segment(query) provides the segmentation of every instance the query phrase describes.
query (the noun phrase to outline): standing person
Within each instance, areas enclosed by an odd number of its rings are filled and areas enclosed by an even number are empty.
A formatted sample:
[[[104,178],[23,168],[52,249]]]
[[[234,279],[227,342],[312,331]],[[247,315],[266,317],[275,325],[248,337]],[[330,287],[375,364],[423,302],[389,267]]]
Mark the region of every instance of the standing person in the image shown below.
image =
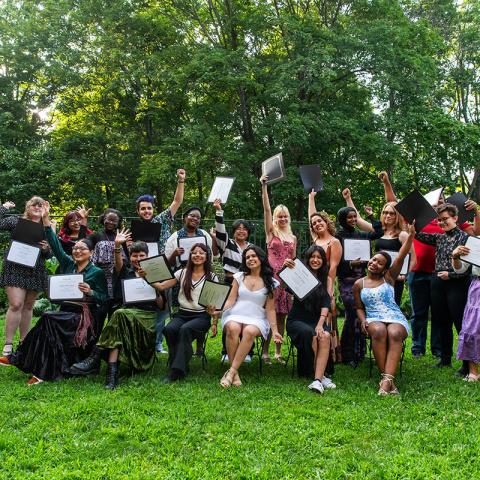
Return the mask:
[[[33,374],[27,384],[32,385],[38,384],[44,381],[55,381],[69,375],[68,368],[71,364],[87,357],[94,346],[100,333],[100,327],[97,308],[107,300],[107,286],[105,276],[101,269],[94,266],[91,261],[93,247],[90,241],[84,238],[76,243],[72,250],[72,257],[66,254],[63,250],[60,242],[51,227],[47,204],[43,216],[43,223],[47,240],[61,266],[62,270],[65,274],[83,274],[84,280],[78,287],[83,294],[83,299],[79,301],[66,301],[61,303],[60,311],[45,312],[11,357],[11,364],[25,372]]]
[[[476,266],[471,267],[472,278],[468,293],[467,302],[464,311],[462,324],[462,328],[458,337],[457,359],[468,362],[469,372],[463,379],[470,382],[480,381],[480,376],[478,370],[478,366],[480,362],[480,267]],[[452,253],[452,266],[457,274],[464,274],[470,269],[470,265],[460,259],[460,256],[470,254],[470,249],[465,246],[458,246]]]
[[[377,253],[368,261],[367,276],[357,280],[354,285],[353,289],[357,314],[361,322],[362,332],[371,337],[373,353],[378,367],[381,373],[378,395],[398,394],[398,390],[394,382],[397,367],[401,357],[403,346],[403,342],[408,335],[409,329],[408,323],[394,298],[394,284],[401,270],[403,262],[411,247],[415,233],[413,224],[409,229],[407,241],[403,244],[396,259],[392,262],[390,255],[386,252],[381,251]]]
[[[220,199],[216,199],[213,204],[215,209],[215,233],[212,235],[217,245],[219,253],[221,257],[224,273],[224,282],[231,285],[233,284],[234,274],[238,272],[242,263],[242,256],[245,249],[251,245],[248,241],[251,229],[250,223],[243,219],[239,219],[234,222],[232,226],[232,236],[230,237],[227,232],[225,226],[223,212]],[[222,330],[222,361],[230,361],[226,349],[226,334]],[[253,355],[253,344],[252,349],[245,357],[245,362],[250,362]]]
[[[451,256],[456,247],[464,245],[469,235],[457,227],[458,211],[456,206],[444,202],[436,208],[438,223],[443,230],[444,234],[419,232],[415,237],[419,242],[435,247],[435,270],[431,280],[432,315],[438,323],[440,331],[441,349],[441,357],[436,367],[450,367],[453,350],[453,339],[452,326],[454,325],[458,334],[461,330],[463,313],[467,298],[469,283],[470,279],[468,273],[456,273],[451,262]],[[468,363],[463,366],[468,370]]]
[[[330,329],[330,333],[332,357],[332,363],[329,368],[330,373],[333,373],[333,362],[341,362],[341,349],[337,324],[337,316],[336,301],[334,295],[334,287],[337,274],[337,269],[342,257],[342,246],[340,241],[335,237],[336,233],[335,225],[326,212],[318,212],[316,208],[315,201],[316,192],[313,191],[309,193],[308,215],[310,223],[310,231],[313,243],[324,249],[329,267],[326,287],[331,299],[331,304],[326,323]]]
[[[250,350],[256,337],[267,339],[271,330],[275,343],[282,343],[282,337],[277,329],[273,292],[278,283],[274,278],[273,271],[263,250],[256,246],[252,245],[243,250],[241,271],[234,274],[233,279],[232,290],[226,303],[222,320],[222,325],[227,337],[227,349],[231,364],[230,369],[226,371],[220,382],[221,387],[227,388],[233,385],[238,387],[242,385],[238,372],[239,368]]]
[[[302,300],[294,297],[292,308],[288,315],[286,324],[287,332],[298,351],[297,369],[299,377],[313,377],[313,382],[307,387],[313,391],[322,394],[325,388],[330,389],[336,388],[335,384],[325,375],[325,371],[329,357],[330,343],[330,328],[327,323],[328,313],[331,303],[331,299],[326,286],[329,269],[325,250],[317,245],[311,245],[305,253],[304,264],[319,281],[319,287],[313,291]],[[284,265],[290,268],[295,268],[294,260],[287,259]]]
[[[171,228],[173,225],[175,215],[183,202],[186,173],[184,169],[177,169],[177,185],[173,200],[169,207],[155,216],[154,215],[154,197],[150,195],[143,195],[137,198],[136,203],[136,211],[140,219],[146,222],[157,223],[161,224],[160,235],[158,241],[158,253],[162,255],[165,251],[165,245],[171,233]],[[165,325],[165,321],[169,314],[169,308],[158,311],[156,326],[156,351],[160,353],[167,353],[163,347],[163,329]]]
[[[342,259],[337,270],[337,274],[339,281],[339,289],[345,311],[345,319],[341,337],[342,360],[344,364],[348,364],[355,369],[364,358],[366,342],[359,323],[357,316],[353,294],[353,286],[356,281],[364,276],[365,269],[367,262],[358,260],[346,261],[342,253]],[[381,237],[383,233],[381,224],[378,220],[374,220],[371,209],[367,209],[367,215],[373,226],[375,232],[360,232],[356,230],[358,217],[356,209],[352,207],[342,207],[337,214],[337,220],[340,227],[336,235],[342,243],[342,248],[345,239],[360,239],[373,240]],[[344,189],[342,194],[345,198],[350,196],[350,189]]]
[[[39,245],[41,253],[34,268],[21,265],[6,260],[7,253],[5,254],[2,271],[0,278],[0,287],[5,288],[8,301],[8,309],[6,314],[5,331],[5,341],[2,353],[2,362],[8,363],[8,356],[13,352],[13,339],[18,329],[21,343],[30,329],[32,317],[33,306],[39,293],[47,289],[47,273],[44,260],[50,256],[50,250],[46,241],[41,241]],[[13,233],[21,217],[40,224],[46,203],[41,197],[35,196],[26,202],[25,210],[22,216],[14,215],[5,217],[9,210],[15,207],[14,202],[7,201],[0,208],[0,230],[5,230]]]
[[[86,208],[83,205],[75,210],[69,212],[64,216],[60,230],[57,236],[61,243],[63,249],[67,255],[72,255],[72,248],[78,240],[85,238],[94,232],[87,227],[88,216],[91,210]]]
[[[174,279],[154,284],[154,288],[163,291],[178,284],[180,288],[178,297],[180,308],[169,323],[165,327],[163,332],[167,341],[169,356],[168,363],[170,370],[168,375],[164,380],[165,384],[183,379],[188,373],[190,360],[193,354],[192,341],[197,338],[204,338],[210,328],[210,319],[213,315],[212,336],[216,336],[218,319],[214,308],[210,306],[205,308],[198,304],[199,297],[203,286],[206,279],[218,282],[218,278],[212,271],[211,252],[210,248],[202,243],[197,243],[191,248],[186,267],[176,271]]]
[[[260,179],[262,186],[262,199],[264,214],[264,224],[268,256],[269,262],[275,274],[275,278],[279,281],[278,274],[286,258],[295,258],[296,254],[297,240],[291,229],[291,219],[287,206],[279,204],[272,213],[268,193],[267,184],[268,176],[262,175]],[[279,287],[274,291],[277,328],[279,333],[283,338],[285,327],[285,319],[292,305],[291,295],[286,292],[285,288]],[[271,364],[271,360],[269,354],[270,335],[264,346],[262,357],[266,364]],[[286,364],[281,354],[281,343],[275,343],[275,358],[278,363]]]

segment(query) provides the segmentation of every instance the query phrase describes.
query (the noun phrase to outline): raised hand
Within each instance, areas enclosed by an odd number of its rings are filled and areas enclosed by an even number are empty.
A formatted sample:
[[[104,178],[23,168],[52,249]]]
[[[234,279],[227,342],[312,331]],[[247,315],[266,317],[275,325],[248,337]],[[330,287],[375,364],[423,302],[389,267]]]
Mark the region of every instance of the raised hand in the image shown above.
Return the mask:
[[[475,211],[476,214],[478,214],[477,204],[474,200],[470,199],[466,201],[464,205],[466,210],[468,211],[472,210]]]
[[[177,169],[177,172],[176,172],[178,180],[184,182],[186,177],[186,173],[184,169]]]
[[[129,229],[127,228],[123,228],[119,231],[117,228],[117,233],[115,239],[115,245],[118,246],[130,240],[131,240],[131,233]]]
[[[314,197],[318,194],[317,193],[313,188],[309,193],[309,197],[312,198],[316,198]]]
[[[216,211],[222,210],[222,207],[221,200],[218,198],[214,200],[213,205]]]
[[[216,239],[216,229],[212,227],[209,232],[212,239]]]
[[[383,183],[385,183],[389,181],[389,176],[387,172],[385,171],[381,171],[378,175],[379,180]]]
[[[3,207],[8,209],[15,208],[15,203],[14,203],[10,201],[6,201],[3,205]]]
[[[342,195],[345,200],[347,200],[351,198],[351,193],[349,188],[346,188],[342,190]]]
[[[364,206],[364,210],[367,216],[369,216],[373,215],[373,211],[372,207],[368,206]]]
[[[89,215],[92,210],[92,208],[88,208],[88,209],[83,205],[80,206],[82,207],[77,207],[76,210],[79,215],[85,220],[87,219]]]
[[[259,180],[262,185],[266,185],[266,181],[267,182],[269,177],[267,176],[269,175],[262,175]]]

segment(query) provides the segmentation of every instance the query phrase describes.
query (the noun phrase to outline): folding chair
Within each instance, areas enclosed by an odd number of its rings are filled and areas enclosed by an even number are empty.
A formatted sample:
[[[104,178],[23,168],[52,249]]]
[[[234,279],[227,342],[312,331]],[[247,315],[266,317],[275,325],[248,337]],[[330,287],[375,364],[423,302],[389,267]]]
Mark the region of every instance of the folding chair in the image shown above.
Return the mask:
[[[368,341],[369,361],[369,378],[373,377],[372,376],[374,359],[372,345],[372,340],[369,336],[368,339],[367,337]],[[406,344],[405,340],[404,339],[402,346],[402,351],[400,361],[399,376],[402,377],[403,373],[403,364],[405,352]]]
[[[297,352],[295,347],[293,343],[290,338],[290,337],[287,336],[288,353],[286,359],[285,366],[286,368],[289,362],[291,356],[292,360],[292,376],[293,378],[295,374],[296,362]]]

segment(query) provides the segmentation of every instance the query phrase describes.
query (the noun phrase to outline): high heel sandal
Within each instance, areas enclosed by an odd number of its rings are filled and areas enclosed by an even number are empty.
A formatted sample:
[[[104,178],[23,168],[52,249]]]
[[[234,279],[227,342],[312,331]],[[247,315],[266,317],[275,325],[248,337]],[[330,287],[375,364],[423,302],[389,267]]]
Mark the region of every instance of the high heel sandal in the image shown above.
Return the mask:
[[[230,369],[226,371],[222,378],[220,382],[220,385],[224,388],[228,388],[232,385],[233,381],[232,375],[231,374]]]
[[[379,385],[378,395],[383,396],[385,396],[391,394],[398,394],[398,389],[394,386],[393,379],[394,381],[394,376],[389,374],[383,373],[381,375],[381,379]],[[390,390],[386,390],[382,387],[382,383],[385,381],[389,382]],[[392,387],[394,387],[394,390],[392,390]]]
[[[242,382],[239,376],[238,371],[233,375],[232,385],[236,387],[240,387],[242,386]]]

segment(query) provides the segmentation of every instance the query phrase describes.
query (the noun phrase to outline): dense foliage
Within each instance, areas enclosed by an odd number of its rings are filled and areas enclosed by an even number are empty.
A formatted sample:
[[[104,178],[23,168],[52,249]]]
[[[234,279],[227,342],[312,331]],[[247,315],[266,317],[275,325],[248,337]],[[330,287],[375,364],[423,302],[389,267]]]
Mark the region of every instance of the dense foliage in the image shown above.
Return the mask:
[[[33,193],[45,195],[61,212],[83,201],[98,211],[109,204],[132,214],[134,195],[147,191],[156,194],[160,208],[167,205],[173,196],[175,168],[184,166],[188,173],[186,202],[204,205],[215,174],[236,175],[235,193],[229,202],[229,213],[258,219],[260,211],[259,177],[261,160],[282,150],[289,178],[273,188],[274,201],[289,204],[295,219],[305,218],[306,201],[296,169],[301,164],[319,163],[324,171],[326,188],[317,201],[331,213],[342,203],[340,188],[350,186],[359,202],[379,203],[383,194],[375,174],[380,170],[388,170],[400,195],[417,186],[425,191],[440,184],[479,196],[480,4],[474,0],[257,0],[119,0],[112,2],[101,0],[3,0],[0,5],[0,197],[20,204]]]

